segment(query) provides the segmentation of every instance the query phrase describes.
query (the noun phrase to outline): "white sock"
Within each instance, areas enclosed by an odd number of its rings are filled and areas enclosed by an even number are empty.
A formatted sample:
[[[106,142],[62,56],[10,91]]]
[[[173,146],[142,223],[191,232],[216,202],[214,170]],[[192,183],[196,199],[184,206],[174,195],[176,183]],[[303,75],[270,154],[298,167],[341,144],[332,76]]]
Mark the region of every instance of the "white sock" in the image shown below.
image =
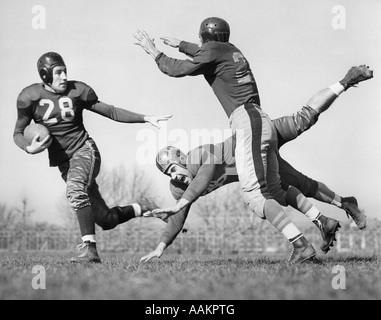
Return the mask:
[[[329,87],[338,97],[341,93],[343,93],[345,89],[343,85],[342,85],[338,82],[334,84]]]
[[[320,214],[319,210],[315,207],[312,207],[311,209],[307,211],[306,216],[312,221],[317,220],[317,219],[320,215]]]
[[[133,207],[135,213],[135,217],[140,217],[142,213],[142,211],[141,207],[138,203],[134,203],[130,205]]]
[[[286,228],[283,228],[282,232],[285,236],[290,242],[293,242],[299,239],[302,235],[302,234],[293,223],[289,223],[289,224],[284,227]]]
[[[86,235],[81,238],[83,242],[88,241],[90,241],[92,243],[96,243],[96,235],[94,234],[92,235]]]
[[[331,204],[332,204],[340,208],[342,207],[341,202],[342,198],[341,200],[341,197],[336,194],[335,194],[334,198],[331,202]]]

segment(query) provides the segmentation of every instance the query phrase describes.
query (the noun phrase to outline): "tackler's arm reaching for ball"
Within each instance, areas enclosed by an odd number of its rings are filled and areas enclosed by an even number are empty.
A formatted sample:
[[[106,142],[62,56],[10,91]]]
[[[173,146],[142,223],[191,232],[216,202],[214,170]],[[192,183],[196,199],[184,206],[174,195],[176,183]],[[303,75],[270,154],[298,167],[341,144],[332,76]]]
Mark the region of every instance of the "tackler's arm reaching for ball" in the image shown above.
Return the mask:
[[[197,150],[201,152],[196,152],[197,156],[202,156],[198,160],[191,163],[191,157],[186,157],[184,153],[179,149],[172,147],[166,147],[159,152],[156,159],[157,167],[165,174],[171,177],[170,185],[170,189],[173,196],[177,201],[176,205],[172,207],[155,209],[150,212],[146,212],[143,216],[148,217],[157,217],[168,223],[156,249],[141,259],[141,262],[146,262],[155,257],[160,258],[164,251],[176,238],[183,228],[192,204],[201,196],[210,192],[208,189],[215,176],[216,164],[213,163],[209,148],[206,146]],[[185,161],[186,158],[189,160],[188,165]]]

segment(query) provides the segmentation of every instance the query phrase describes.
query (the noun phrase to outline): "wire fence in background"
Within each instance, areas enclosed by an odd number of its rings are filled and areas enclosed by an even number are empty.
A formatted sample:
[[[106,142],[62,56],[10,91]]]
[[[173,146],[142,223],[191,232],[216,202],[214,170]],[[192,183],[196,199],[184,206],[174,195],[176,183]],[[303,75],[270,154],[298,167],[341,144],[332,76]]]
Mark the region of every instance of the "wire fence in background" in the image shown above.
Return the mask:
[[[271,230],[259,232],[255,230],[245,230],[238,232],[218,232],[204,228],[199,228],[179,235],[167,251],[173,253],[184,253],[224,255],[239,254],[270,253],[289,253],[290,245],[283,235]],[[81,240],[77,231],[63,229],[63,230],[42,231],[28,230],[0,230],[0,251],[71,251]],[[159,241],[162,230],[155,228],[121,228],[108,231],[97,231],[98,250],[103,252],[147,253],[155,249]],[[381,254],[381,231],[352,231],[338,232],[336,245],[332,248],[333,252],[342,253]],[[318,250],[321,240],[320,233],[311,233],[304,234]]]

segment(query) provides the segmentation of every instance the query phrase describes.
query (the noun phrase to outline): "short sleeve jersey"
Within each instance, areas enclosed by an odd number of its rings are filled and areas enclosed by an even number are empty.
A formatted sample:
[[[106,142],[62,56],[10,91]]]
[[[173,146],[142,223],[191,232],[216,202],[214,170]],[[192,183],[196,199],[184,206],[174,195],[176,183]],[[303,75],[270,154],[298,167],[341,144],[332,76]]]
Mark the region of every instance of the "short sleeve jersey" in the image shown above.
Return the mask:
[[[74,152],[80,148],[88,138],[88,134],[83,123],[83,110],[89,108],[98,101],[98,97],[92,88],[83,82],[75,81],[68,81],[66,92],[60,94],[46,90],[42,83],[37,83],[27,87],[19,94],[17,101],[18,118],[15,129],[14,134],[23,133],[24,129],[32,120],[36,123],[42,124],[48,128],[53,139],[52,143],[48,150],[50,163],[51,166],[57,166],[72,156]]]

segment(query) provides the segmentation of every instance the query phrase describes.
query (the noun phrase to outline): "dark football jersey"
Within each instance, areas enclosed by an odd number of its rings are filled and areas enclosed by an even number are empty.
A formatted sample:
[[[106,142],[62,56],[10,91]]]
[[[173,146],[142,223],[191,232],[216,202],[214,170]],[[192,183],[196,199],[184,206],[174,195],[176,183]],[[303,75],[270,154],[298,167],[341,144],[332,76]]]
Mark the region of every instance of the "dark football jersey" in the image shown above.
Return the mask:
[[[203,75],[213,90],[224,109],[228,117],[234,110],[240,106],[250,102],[260,105],[260,100],[256,82],[248,62],[240,50],[230,43],[226,42],[221,42],[211,41],[202,45],[196,52],[193,57],[193,61],[189,60],[182,60],[170,58],[162,53],[157,56],[156,62],[160,70],[164,73],[170,76],[177,77]],[[180,49],[185,53],[192,56],[196,46],[189,46],[187,42],[182,42]]]
[[[71,157],[72,154],[82,146],[88,137],[88,133],[85,129],[83,122],[83,110],[89,108],[98,101],[98,97],[91,87],[82,82],[76,81],[68,81],[66,92],[60,94],[46,90],[42,83],[34,84],[27,87],[19,94],[17,101],[18,118],[15,129],[14,134],[22,133],[25,128],[32,120],[36,123],[42,124],[48,128],[53,139],[51,146],[48,148],[50,164],[52,166],[56,166]]]
[[[238,177],[235,164],[233,145],[233,138],[231,137],[223,142],[215,145],[203,145],[192,150],[187,155],[187,169],[193,179],[189,186],[183,184],[175,181],[170,180],[170,189],[173,196],[177,200],[182,197],[191,202],[195,201],[198,197],[203,196],[227,184],[238,181]],[[204,165],[208,166],[209,165],[213,166],[213,171],[206,171],[201,169]],[[203,181],[199,185],[198,181]],[[194,180],[197,176],[198,180]]]

